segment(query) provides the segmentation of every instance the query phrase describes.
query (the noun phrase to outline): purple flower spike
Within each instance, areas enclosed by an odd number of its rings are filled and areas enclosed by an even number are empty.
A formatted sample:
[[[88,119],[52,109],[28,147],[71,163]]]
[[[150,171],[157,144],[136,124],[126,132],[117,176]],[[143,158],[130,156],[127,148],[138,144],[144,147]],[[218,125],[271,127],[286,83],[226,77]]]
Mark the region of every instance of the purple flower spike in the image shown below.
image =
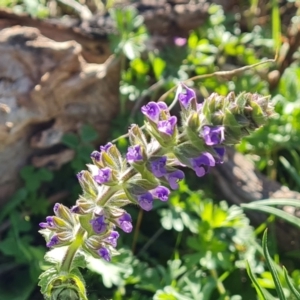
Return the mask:
[[[179,188],[178,183],[178,181],[183,179],[184,178],[184,174],[181,170],[177,170],[173,172],[168,174],[166,177],[169,183],[170,187],[174,190],[178,189]]]
[[[211,154],[207,152],[203,152],[202,155],[196,158],[192,158],[191,161],[192,167],[195,171],[197,176],[200,177],[204,176],[208,171],[209,169],[209,167],[215,166],[215,160]]]
[[[136,145],[128,148],[128,153],[127,151],[126,158],[128,163],[133,163],[138,161],[142,161],[143,159],[142,153],[141,151],[141,147],[140,145]]]
[[[49,246],[49,248],[54,246],[58,244],[59,242],[58,236],[56,235],[54,235],[46,245],[48,248]]]
[[[214,127],[204,126],[202,130],[202,137],[204,138],[206,145],[211,146],[215,145],[220,144],[224,141],[224,129],[226,129],[222,126],[218,126]]]
[[[93,229],[96,234],[100,234],[104,232],[106,230],[107,224],[105,222],[105,218],[102,214],[102,216],[96,217],[97,218],[91,220],[90,223],[91,224]]]
[[[53,217],[51,216],[47,216],[46,219],[46,221],[49,227],[54,227]]]
[[[102,168],[104,169],[99,169],[98,173],[99,174],[93,177],[95,181],[99,184],[103,184],[109,182],[111,180],[112,176],[112,170],[109,168]]]
[[[109,262],[111,259],[110,253],[108,249],[104,247],[102,247],[97,251],[100,257],[101,257],[105,260]]]
[[[215,159],[216,163],[223,163],[224,159],[225,152],[225,148],[223,147],[219,148],[214,148],[214,149],[218,155],[219,157]]]
[[[111,235],[105,239],[105,243],[106,242],[110,244],[114,247],[118,246],[117,245],[117,240],[119,237],[119,233],[117,231],[113,231],[109,234]]]
[[[98,151],[93,151],[90,156],[92,159],[93,157],[95,161],[99,162],[101,159],[101,153]]]
[[[141,108],[142,113],[151,120],[156,123],[157,123],[159,119],[160,109],[160,108],[156,102],[149,102],[149,103]]]
[[[111,148],[113,144],[109,142],[110,143],[108,143],[104,146],[100,146],[100,150],[104,152],[106,152]]]
[[[173,134],[177,121],[177,117],[176,116],[172,116],[167,120],[159,121],[157,125],[157,127],[158,131],[159,131],[166,134],[170,136]]]
[[[151,165],[150,165],[152,173],[158,178],[162,177],[162,176],[166,175],[167,172],[165,167],[166,165],[167,157],[164,156],[160,158],[151,162]]]
[[[131,232],[133,227],[131,221],[132,223],[132,219],[131,217],[128,213],[124,213],[121,217],[119,217],[117,221],[120,227],[124,232],[129,233]]]
[[[188,107],[194,97],[196,100],[196,94],[194,90],[190,88],[189,88],[184,84],[182,82],[182,86],[185,88],[186,92],[187,93],[179,93],[178,98],[183,107],[186,108]]]
[[[153,197],[151,193],[149,192],[146,193],[140,196],[138,196],[138,201],[141,208],[146,211],[150,211],[152,209],[153,205]]]

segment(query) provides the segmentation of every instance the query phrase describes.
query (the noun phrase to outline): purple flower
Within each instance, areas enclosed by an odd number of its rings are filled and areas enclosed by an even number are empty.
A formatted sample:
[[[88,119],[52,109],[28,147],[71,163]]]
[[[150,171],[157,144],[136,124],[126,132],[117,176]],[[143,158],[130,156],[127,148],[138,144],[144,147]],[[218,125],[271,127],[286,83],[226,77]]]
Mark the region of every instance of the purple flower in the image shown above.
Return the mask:
[[[195,171],[197,176],[200,177],[204,176],[208,171],[209,169],[209,167],[215,166],[215,160],[211,154],[207,152],[203,152],[200,157],[190,159],[192,167]]]
[[[101,159],[101,153],[98,151],[93,151],[90,156],[92,158],[96,161],[99,162]]]
[[[114,247],[118,246],[117,245],[117,240],[119,237],[119,233],[116,231],[111,231],[110,235],[105,239],[105,243],[106,242],[110,244]]]
[[[138,196],[138,202],[140,206],[143,210],[150,211],[152,209],[153,205],[153,197],[151,193],[149,192],[146,193],[142,195]]]
[[[158,122],[157,127],[158,131],[159,131],[166,134],[170,136],[173,134],[177,121],[177,117],[176,116],[172,116],[167,120],[163,120]]]
[[[160,110],[168,110],[168,107],[166,103],[161,101],[157,102],[157,104]]]
[[[186,92],[187,93],[179,93],[178,98],[183,107],[186,108],[188,107],[192,100],[192,99],[196,99],[196,94],[194,90],[190,88],[189,88],[184,84],[182,83],[181,85],[185,88]]]
[[[182,37],[174,37],[174,44],[179,47],[181,47],[185,45],[186,45],[187,41],[187,39]]]
[[[179,188],[178,183],[178,181],[183,179],[184,178],[184,174],[181,170],[177,170],[175,171],[170,173],[166,175],[166,177],[169,183],[170,187],[174,190],[178,189]]]
[[[140,145],[137,145],[129,147],[126,156],[126,160],[127,158],[128,163],[132,163],[143,160],[143,158],[141,150],[141,146]]]
[[[211,146],[215,145],[220,144],[224,141],[224,129],[226,129],[222,126],[211,127],[207,126],[203,126],[202,133],[202,137],[204,138],[206,145]]]
[[[76,213],[76,214],[80,212],[80,209],[78,205],[73,205],[75,206],[72,206],[70,210],[72,213]]]
[[[218,163],[223,163],[225,152],[225,147],[221,147],[219,148],[214,148],[215,152],[217,153],[219,157],[215,159],[215,162]]]
[[[165,156],[158,158],[150,163],[150,167],[152,172],[154,175],[155,176],[159,178],[163,176],[167,173],[165,166],[166,166],[167,157]]]
[[[97,218],[91,220],[90,223],[91,224],[93,229],[96,234],[100,234],[104,232],[106,229],[107,225],[105,221],[105,217],[102,215],[103,216],[95,217]]]
[[[168,199],[169,193],[170,195],[170,190],[167,188],[163,186],[159,186],[155,188],[156,189],[151,190],[151,194],[152,194],[154,198],[160,199],[162,201],[167,201]]]
[[[57,235],[53,235],[55,236],[52,236],[48,243],[46,244],[47,248],[48,246],[49,248],[54,246],[58,244],[59,243],[59,239]]]
[[[84,173],[84,171],[80,171],[80,172],[76,174],[78,175],[76,175],[78,180],[81,181]]]
[[[117,221],[120,227],[124,232],[129,233],[131,232],[133,227],[131,221],[132,223],[132,219],[131,217],[128,213],[124,213],[122,216],[117,219]]]
[[[50,228],[48,227],[53,228],[54,226],[53,217],[51,216],[47,216],[46,218],[46,222],[43,222],[39,223],[39,226],[42,228]]]
[[[149,103],[141,108],[142,113],[148,118],[154,122],[158,122],[159,119],[160,109],[159,105],[155,102],[149,102]]]
[[[102,168],[104,169],[99,169],[98,174],[99,175],[93,176],[93,177],[95,181],[99,184],[103,184],[109,182],[111,180],[112,176],[112,170],[109,168]]]
[[[109,142],[110,143],[108,143],[104,146],[100,146],[100,150],[104,152],[106,152],[111,148],[113,144]]]
[[[59,203],[55,203],[54,207],[53,208],[54,213],[56,213],[58,210],[60,206],[60,204]]]
[[[102,247],[97,251],[100,257],[101,257],[105,260],[109,262],[111,259],[110,253],[108,249],[104,247]]]

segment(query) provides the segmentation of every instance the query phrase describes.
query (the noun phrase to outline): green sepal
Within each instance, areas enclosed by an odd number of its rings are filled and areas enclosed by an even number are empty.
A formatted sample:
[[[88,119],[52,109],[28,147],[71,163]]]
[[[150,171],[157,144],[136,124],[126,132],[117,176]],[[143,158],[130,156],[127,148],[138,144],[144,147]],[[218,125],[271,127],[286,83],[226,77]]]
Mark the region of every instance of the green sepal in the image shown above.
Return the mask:
[[[199,130],[196,131],[188,127],[187,127],[185,132],[188,139],[191,144],[197,149],[198,149],[198,152],[203,151],[204,151],[205,148],[203,139],[199,137]],[[175,146],[174,148],[176,148]]]
[[[137,204],[138,202],[137,200],[138,196],[142,195],[148,192],[146,189],[134,183],[128,182],[127,182],[123,184],[124,191],[126,194],[129,200],[133,203]]]
[[[97,196],[98,192],[98,187],[94,180],[93,179],[91,173],[88,171],[81,171],[83,172],[82,177],[79,181],[84,193],[84,196],[86,196],[90,198],[94,198]]]
[[[186,142],[181,144],[176,147],[174,147],[173,152],[177,159],[183,164],[190,166],[190,158],[199,156],[202,153],[196,147],[188,142]]]
[[[116,146],[117,145],[112,145],[107,151],[107,152],[110,156],[113,161],[115,167],[112,168],[115,169],[119,171],[122,171],[123,163],[123,159],[121,154]],[[104,151],[103,153],[105,153]]]
[[[236,97],[235,102],[239,110],[239,113],[242,113],[245,107],[247,102],[247,98],[246,98],[244,93],[241,93]]]
[[[119,165],[118,161],[116,161],[107,153],[103,151],[102,150],[101,156],[102,164],[106,167],[108,167],[112,169],[119,169]]]
[[[206,120],[208,125],[209,124],[211,123],[211,117],[212,111],[211,113],[209,106],[209,102],[207,98],[203,103],[203,105],[201,111],[201,115],[203,115],[205,120]],[[201,124],[202,125],[206,125],[204,124],[203,124],[202,119],[204,118],[200,118]]]
[[[138,125],[134,124],[132,124],[128,132],[130,144],[132,145],[136,145],[138,144],[144,147],[145,149],[147,146],[147,140],[143,132]]]
[[[55,214],[62,220],[63,220],[68,223],[72,226],[73,226],[75,221],[74,218],[74,217],[69,208],[61,204],[60,204],[57,209],[56,213]],[[61,226],[67,226],[65,225],[58,225]],[[57,218],[54,217],[55,221]],[[57,221],[59,222],[58,219]]]
[[[251,116],[253,121],[255,122],[257,128],[265,124],[267,120],[267,119],[264,114],[262,109],[256,102],[252,101],[251,100],[250,105],[252,108],[253,109],[252,114]]]
[[[159,185],[159,181],[157,181],[154,183],[144,179],[133,179],[129,182],[139,186],[144,189],[149,191],[150,190],[154,189],[155,188]]]
[[[80,215],[79,217],[79,221],[82,228],[87,232],[89,236],[93,234],[93,231],[90,221],[93,217],[93,215],[91,212],[90,214]]]

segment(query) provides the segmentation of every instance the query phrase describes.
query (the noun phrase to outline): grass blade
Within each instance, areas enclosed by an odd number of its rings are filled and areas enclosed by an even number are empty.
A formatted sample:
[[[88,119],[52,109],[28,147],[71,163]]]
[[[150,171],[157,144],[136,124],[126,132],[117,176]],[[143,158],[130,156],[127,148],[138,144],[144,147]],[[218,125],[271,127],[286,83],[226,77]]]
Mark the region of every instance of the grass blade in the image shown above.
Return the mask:
[[[255,288],[257,293],[260,300],[273,300],[265,294],[262,288],[259,284],[257,280],[255,275],[253,274],[250,266],[248,261],[246,261],[246,267],[248,275],[250,278]]]
[[[278,274],[275,267],[271,257],[268,250],[267,245],[267,230],[265,230],[263,237],[262,246],[263,244],[263,250],[267,265],[272,275],[277,293],[280,300],[287,300],[284,294],[282,286],[279,279]]]
[[[291,292],[293,293],[297,300],[300,300],[300,294],[298,290],[296,289],[288,275],[287,271],[284,267],[283,269],[284,271],[284,275],[287,283],[289,287]]]
[[[241,205],[243,208],[247,209],[254,210],[267,213],[272,214],[286,221],[299,228],[300,228],[300,219],[280,209],[272,207],[266,206],[260,205],[262,206],[255,206],[254,207],[255,203],[251,204]]]

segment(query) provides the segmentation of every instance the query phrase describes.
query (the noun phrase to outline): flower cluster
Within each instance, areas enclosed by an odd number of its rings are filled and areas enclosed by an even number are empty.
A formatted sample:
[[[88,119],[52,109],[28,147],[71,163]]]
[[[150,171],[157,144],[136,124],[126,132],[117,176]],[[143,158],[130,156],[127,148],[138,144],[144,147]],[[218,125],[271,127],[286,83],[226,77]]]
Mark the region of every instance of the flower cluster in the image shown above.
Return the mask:
[[[241,94],[237,97],[232,93],[225,97],[214,93],[202,103],[197,103],[195,91],[181,83],[177,94],[181,109],[181,126],[178,126],[178,120],[176,116],[172,116],[166,104],[162,102],[150,102],[141,109],[146,119],[145,124],[147,136],[138,125],[133,124],[129,130],[129,146],[125,157],[122,156],[116,146],[111,143],[100,147],[100,151],[94,151],[91,155],[92,164],[87,165],[89,171],[81,171],[77,176],[83,191],[76,203],[70,210],[61,204],[56,204],[54,208],[55,216],[47,217],[45,223],[40,223],[41,233],[45,235],[48,247],[59,247],[65,245],[77,245],[78,249],[94,256],[110,261],[112,256],[117,253],[115,249],[119,235],[117,227],[127,233],[131,232],[133,227],[131,216],[122,208],[129,204],[135,204],[147,211],[151,210],[155,199],[162,201],[167,201],[171,190],[178,190],[178,182],[184,178],[184,172],[179,168],[186,167],[193,169],[198,177],[202,177],[209,172],[210,168],[223,162],[225,153],[225,146],[235,144],[252,131],[264,124],[272,112],[272,108],[269,104],[268,99],[256,94]]]

